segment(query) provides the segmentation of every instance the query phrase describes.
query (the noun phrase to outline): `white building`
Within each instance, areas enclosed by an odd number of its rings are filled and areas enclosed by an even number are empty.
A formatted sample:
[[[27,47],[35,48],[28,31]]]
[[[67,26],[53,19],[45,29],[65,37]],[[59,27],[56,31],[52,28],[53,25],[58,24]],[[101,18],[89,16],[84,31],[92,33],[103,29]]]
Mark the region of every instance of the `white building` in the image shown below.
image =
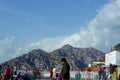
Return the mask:
[[[120,51],[113,51],[111,52],[106,54],[105,57],[105,65],[107,65],[107,67],[110,63],[113,64],[120,66]]]

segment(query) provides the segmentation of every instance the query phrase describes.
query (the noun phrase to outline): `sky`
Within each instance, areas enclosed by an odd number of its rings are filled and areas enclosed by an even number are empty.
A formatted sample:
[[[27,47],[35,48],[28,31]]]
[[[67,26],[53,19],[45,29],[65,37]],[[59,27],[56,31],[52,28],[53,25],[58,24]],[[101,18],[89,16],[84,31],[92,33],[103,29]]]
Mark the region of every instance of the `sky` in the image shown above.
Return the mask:
[[[0,3],[0,63],[29,52],[30,51],[34,49],[42,49],[48,52],[50,52],[63,46],[66,44],[69,44],[75,47],[83,48],[88,47],[93,47],[101,51],[105,52],[109,52],[111,47],[112,47],[118,43],[120,43],[120,36],[119,38],[120,30],[120,0],[1,0]]]

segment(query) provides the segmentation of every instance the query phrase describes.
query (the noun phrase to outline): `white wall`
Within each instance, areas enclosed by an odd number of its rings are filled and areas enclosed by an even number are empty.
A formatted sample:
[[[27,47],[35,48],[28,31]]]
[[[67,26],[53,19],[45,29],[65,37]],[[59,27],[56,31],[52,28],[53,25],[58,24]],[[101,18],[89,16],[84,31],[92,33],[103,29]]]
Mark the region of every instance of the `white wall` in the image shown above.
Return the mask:
[[[120,51],[116,53],[116,58],[117,56],[116,63],[120,68]]]
[[[105,56],[105,65],[109,65],[111,63],[112,64],[116,64],[116,51],[112,51],[114,52],[107,53]]]
[[[105,57],[105,65],[109,65],[110,63],[113,64],[120,65],[120,52],[116,51],[112,51],[112,52],[106,54]]]

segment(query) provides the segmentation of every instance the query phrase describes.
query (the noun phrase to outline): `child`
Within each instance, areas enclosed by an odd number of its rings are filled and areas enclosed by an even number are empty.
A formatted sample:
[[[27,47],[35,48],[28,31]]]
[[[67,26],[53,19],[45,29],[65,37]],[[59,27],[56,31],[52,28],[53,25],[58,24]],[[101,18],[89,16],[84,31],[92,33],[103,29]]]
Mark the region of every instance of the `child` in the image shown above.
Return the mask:
[[[60,73],[58,76],[58,80],[62,80],[61,75]]]

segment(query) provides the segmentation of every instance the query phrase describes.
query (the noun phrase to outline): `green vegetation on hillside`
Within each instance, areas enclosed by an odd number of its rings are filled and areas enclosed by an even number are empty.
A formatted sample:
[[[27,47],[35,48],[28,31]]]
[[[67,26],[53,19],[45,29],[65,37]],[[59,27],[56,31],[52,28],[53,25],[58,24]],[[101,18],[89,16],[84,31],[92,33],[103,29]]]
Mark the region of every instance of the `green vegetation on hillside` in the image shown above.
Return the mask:
[[[114,50],[120,51],[120,43],[114,46]]]

